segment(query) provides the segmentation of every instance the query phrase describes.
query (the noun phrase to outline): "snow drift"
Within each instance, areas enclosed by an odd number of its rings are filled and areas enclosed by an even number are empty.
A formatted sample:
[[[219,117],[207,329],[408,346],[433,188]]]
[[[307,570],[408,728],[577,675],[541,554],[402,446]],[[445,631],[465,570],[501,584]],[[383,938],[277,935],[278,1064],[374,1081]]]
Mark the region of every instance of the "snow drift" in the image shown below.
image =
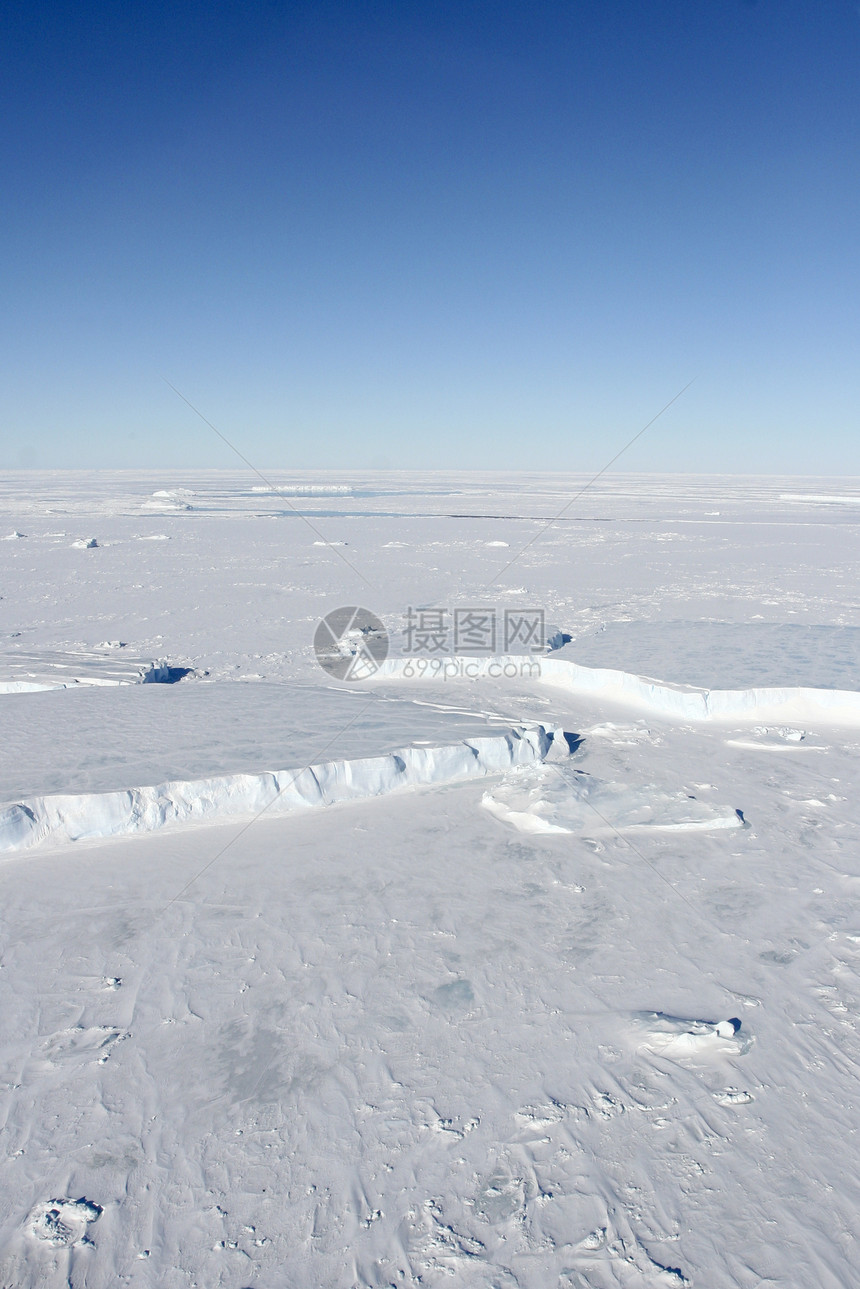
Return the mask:
[[[189,781],[176,781],[112,792],[34,797],[0,808],[0,851],[17,851],[48,840],[59,843],[145,832],[188,821],[212,823],[266,812],[273,815],[371,798],[409,787],[445,784],[502,773],[544,759],[557,741],[556,751],[566,751],[564,736],[542,726],[513,729],[503,736],[477,738],[451,746],[407,748],[385,755],[353,760],[332,761],[306,767],[253,774],[236,774]]]
[[[604,781],[571,766],[534,764],[513,770],[483,796],[481,805],[497,818],[525,833],[563,833],[593,836],[634,830],[689,832],[741,827],[743,822],[737,810],[702,801],[682,790],[668,791],[653,783],[639,786]]]

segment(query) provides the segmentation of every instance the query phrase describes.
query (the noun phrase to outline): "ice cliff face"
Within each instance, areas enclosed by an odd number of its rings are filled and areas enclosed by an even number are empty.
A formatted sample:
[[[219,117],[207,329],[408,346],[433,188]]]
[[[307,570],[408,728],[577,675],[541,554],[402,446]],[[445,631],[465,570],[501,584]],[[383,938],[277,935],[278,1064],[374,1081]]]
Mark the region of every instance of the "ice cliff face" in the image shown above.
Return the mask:
[[[822,723],[860,727],[860,692],[802,687],[762,687],[734,690],[709,690],[663,683],[619,670],[585,667],[569,660],[543,656],[531,658],[504,656],[477,658],[443,657],[421,668],[414,659],[389,659],[380,666],[374,680],[453,680],[504,679],[509,676],[550,685],[570,693],[587,695],[666,718],[700,722],[740,721]]]
[[[529,728],[517,728],[502,736],[478,738],[448,746],[403,749],[382,756],[327,762],[306,767],[253,774],[238,774],[131,788],[115,792],[34,797],[0,808],[0,851],[16,851],[47,841],[55,843],[147,832],[183,822],[213,823],[263,813],[277,815],[372,798],[409,787],[437,785],[498,774],[543,760],[556,742],[557,750],[566,751],[564,737],[540,725]]]

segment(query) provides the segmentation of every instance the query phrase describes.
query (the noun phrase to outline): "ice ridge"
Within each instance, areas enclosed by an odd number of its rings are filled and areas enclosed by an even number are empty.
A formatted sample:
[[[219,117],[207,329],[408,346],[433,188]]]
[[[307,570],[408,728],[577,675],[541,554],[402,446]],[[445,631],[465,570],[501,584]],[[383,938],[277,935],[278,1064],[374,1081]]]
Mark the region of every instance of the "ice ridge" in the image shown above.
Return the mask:
[[[618,670],[586,667],[569,660],[540,655],[533,658],[505,655],[479,658],[455,656],[434,660],[434,665],[419,668],[414,659],[389,659],[380,665],[373,681],[402,680],[504,679],[508,677],[547,684],[571,693],[588,695],[672,719],[699,722],[750,721],[759,722],[821,722],[831,725],[860,727],[860,691],[798,687],[761,687],[735,690],[705,689],[659,681]]]
[[[404,748],[385,755],[349,760],[337,760],[293,769],[225,775],[101,793],[44,795],[0,806],[0,851],[13,852],[46,842],[59,843],[148,832],[183,822],[213,823],[261,813],[277,815],[375,797],[409,787],[444,784],[498,774],[545,759],[557,735],[557,749],[566,751],[567,745],[562,734],[540,725],[514,728],[503,735],[476,738],[449,746]]]

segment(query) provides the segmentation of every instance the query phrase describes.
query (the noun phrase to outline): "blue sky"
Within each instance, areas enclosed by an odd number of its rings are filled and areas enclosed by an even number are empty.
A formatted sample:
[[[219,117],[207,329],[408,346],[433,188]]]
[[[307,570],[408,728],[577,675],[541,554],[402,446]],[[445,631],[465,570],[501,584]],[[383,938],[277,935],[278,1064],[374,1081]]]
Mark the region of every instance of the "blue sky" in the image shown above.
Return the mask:
[[[78,3],[6,4],[0,19],[0,108],[3,117],[1,466],[10,467],[232,467],[237,461],[163,382],[166,376],[261,468],[597,469],[693,376],[696,383],[619,464],[620,469],[860,474],[859,417],[860,5],[851,0],[413,0],[274,3]]]

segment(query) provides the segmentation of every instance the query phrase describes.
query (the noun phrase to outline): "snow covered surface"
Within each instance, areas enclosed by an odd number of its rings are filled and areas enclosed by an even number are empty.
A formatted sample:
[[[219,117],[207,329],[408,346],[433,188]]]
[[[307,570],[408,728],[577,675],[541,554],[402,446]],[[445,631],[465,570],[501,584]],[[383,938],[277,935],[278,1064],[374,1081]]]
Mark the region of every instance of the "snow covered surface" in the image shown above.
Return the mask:
[[[676,621],[663,622],[629,621],[604,624],[583,632],[564,652],[586,667],[605,667],[663,679],[668,653],[675,675],[682,675],[687,683],[706,689],[795,686],[852,690],[860,689],[860,628],[843,625],[749,622],[739,632],[735,623]]]
[[[180,683],[129,687],[76,687],[53,693],[8,695],[3,698],[4,736],[0,743],[0,805],[18,797],[66,792],[98,793],[140,785],[152,786],[167,779],[209,778],[300,763],[301,757],[319,760],[331,749],[343,760],[391,752],[405,745],[430,746],[505,733],[513,721],[502,714],[495,718],[478,710],[451,711],[450,704],[428,702],[404,687],[395,695],[327,685],[323,683],[287,682],[208,683],[187,677]]]
[[[856,1283],[860,1170],[856,1149],[860,946],[857,757],[858,481],[606,477],[540,535],[584,480],[555,477],[271,475],[291,504],[244,475],[6,475],[0,490],[1,561],[0,678],[81,679],[83,658],[101,684],[0,695],[0,804],[37,844],[6,852],[2,861],[0,1286],[389,1289],[389,1285],[540,1289],[840,1287]],[[572,640],[541,660],[541,677],[462,668],[418,680],[399,655],[407,606],[542,606],[549,631]],[[311,641],[319,617],[342,604],[367,604],[390,629],[393,661],[371,683],[340,685],[316,667]],[[162,660],[175,684],[132,684],[145,660]],[[299,808],[278,816],[278,765],[307,770],[281,795]]]

